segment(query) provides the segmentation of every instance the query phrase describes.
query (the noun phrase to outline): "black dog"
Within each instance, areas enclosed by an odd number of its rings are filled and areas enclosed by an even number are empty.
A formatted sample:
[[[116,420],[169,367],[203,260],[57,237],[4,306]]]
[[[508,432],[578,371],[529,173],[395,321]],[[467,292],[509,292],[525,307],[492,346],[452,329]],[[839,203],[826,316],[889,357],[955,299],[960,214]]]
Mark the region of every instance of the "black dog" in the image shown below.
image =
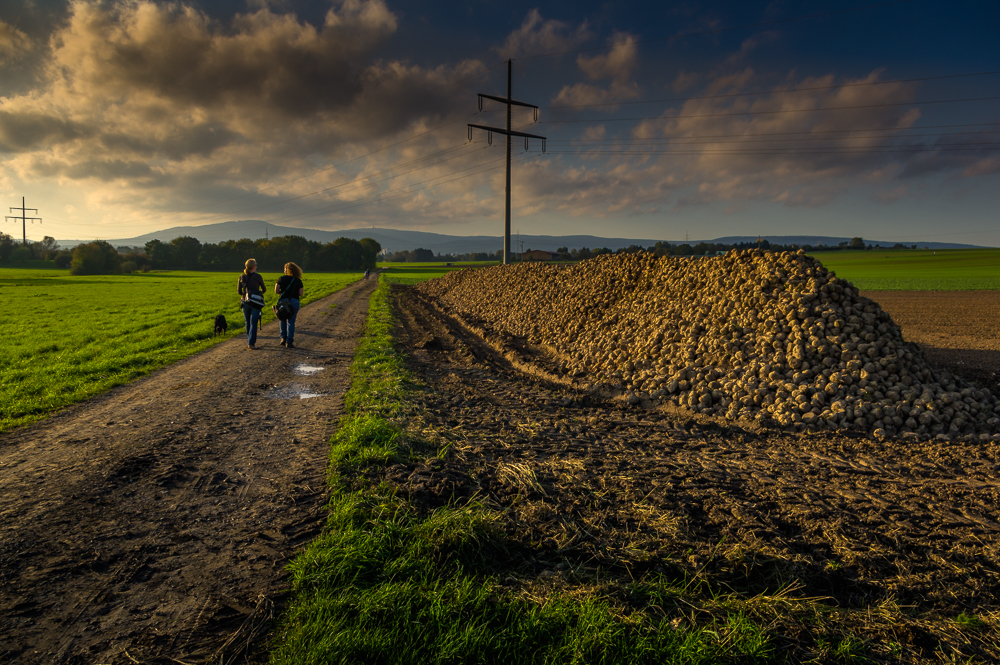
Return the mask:
[[[226,333],[228,325],[226,319],[223,314],[220,314],[215,317],[214,330],[215,336],[222,335]]]

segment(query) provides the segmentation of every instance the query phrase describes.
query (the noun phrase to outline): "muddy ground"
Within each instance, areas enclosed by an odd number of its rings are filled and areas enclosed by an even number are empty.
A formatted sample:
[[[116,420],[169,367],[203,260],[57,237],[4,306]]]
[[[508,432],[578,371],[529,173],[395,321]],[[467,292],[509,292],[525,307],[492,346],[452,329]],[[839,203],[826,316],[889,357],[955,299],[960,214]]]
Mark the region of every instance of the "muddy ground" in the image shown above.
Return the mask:
[[[530,554],[509,581],[515,588],[531,578],[548,579],[553,585],[594,584],[595,578],[628,582],[651,570],[704,579],[744,597],[782,593],[794,598],[821,597],[832,606],[862,611],[845,618],[864,639],[871,639],[870,655],[920,663],[944,655],[1000,660],[996,627],[970,635],[958,632],[951,620],[962,613],[996,617],[1000,587],[1000,526],[996,508],[1000,492],[1000,443],[932,442],[909,438],[878,442],[864,436],[830,433],[803,435],[767,429],[744,429],[719,420],[605,402],[546,371],[550,359],[512,339],[497,339],[467,326],[411,288],[396,290],[403,342],[413,355],[415,373],[430,389],[421,396],[427,413],[414,428],[452,442],[447,458],[389,468],[385,478],[426,509],[474,497],[501,511],[508,536]],[[879,300],[894,317],[899,316],[908,339],[922,340],[962,320],[978,320],[983,294],[950,294],[945,298],[897,294]],[[995,377],[994,357],[979,348],[938,346],[928,354],[972,378]],[[785,636],[794,661],[816,656],[807,627],[791,614],[774,631]],[[983,320],[973,340],[997,340],[997,327]],[[892,642],[905,645],[904,654],[892,655]]]
[[[277,321],[264,327],[256,351],[249,351],[242,335],[27,428],[0,435],[0,663],[164,663],[241,662],[258,652],[287,584],[283,568],[296,549],[316,535],[322,523],[328,445],[349,380],[349,362],[364,321],[374,279],[305,306],[298,315],[295,350],[279,347]],[[232,321],[230,330],[240,332],[242,321]]]

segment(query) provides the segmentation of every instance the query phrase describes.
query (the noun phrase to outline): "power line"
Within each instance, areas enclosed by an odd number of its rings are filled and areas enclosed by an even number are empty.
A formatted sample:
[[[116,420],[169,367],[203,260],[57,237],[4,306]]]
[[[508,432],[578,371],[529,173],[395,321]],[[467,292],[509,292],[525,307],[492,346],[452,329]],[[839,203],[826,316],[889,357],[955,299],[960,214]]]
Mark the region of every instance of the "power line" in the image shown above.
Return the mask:
[[[464,175],[416,189],[411,189],[418,185],[427,183],[475,168],[478,168],[486,164],[479,165],[427,180],[420,183],[416,183],[394,190],[389,190],[359,202],[353,202],[339,206],[333,206],[315,211],[307,215],[289,218],[284,218],[278,221],[293,221],[363,206],[411,194],[428,189],[503,168],[505,164],[497,164],[497,162],[507,162],[505,157],[485,163],[497,165],[484,168],[474,173]],[[538,153],[526,156],[520,156],[516,159],[522,161],[539,156]]]
[[[415,134],[391,144],[347,160],[321,168],[306,174],[243,194],[231,198],[178,212],[165,213],[143,218],[128,220],[122,224],[130,224],[157,219],[162,217],[196,211],[216,205],[220,205],[260,193],[329,171],[379,153],[402,144],[429,134],[444,128],[466,120],[477,115],[476,113],[461,117],[420,133]]]
[[[719,140],[709,135],[699,135],[672,137],[633,138],[629,137],[597,139],[563,139],[551,140],[550,143],[556,145],[563,144],[568,145],[609,143],[616,144],[672,144],[679,141],[682,145],[702,143],[708,144],[721,143],[756,143],[814,141],[840,141],[860,139],[907,138],[943,137],[956,136],[970,136],[1000,133],[1000,130],[985,130],[973,132],[941,132],[917,134],[907,133],[894,135],[889,137],[877,135],[829,136],[825,137],[804,135],[797,138],[774,138],[759,140]],[[715,135],[726,138],[767,136],[767,133],[761,134],[748,133],[744,135]]]
[[[849,154],[878,153],[960,152],[992,152],[985,151],[981,148],[968,148],[925,146],[892,146],[852,147],[840,147],[801,149],[787,148],[717,149],[640,151],[614,150],[561,151],[557,150],[549,151],[549,154],[596,155],[601,154],[636,155],[672,155],[737,154],[800,154],[804,155],[815,154]],[[973,144],[974,145],[987,145],[1000,147],[1000,143]]]
[[[487,164],[493,164],[500,161],[504,161],[504,158],[500,158],[481,163],[432,178],[405,186],[394,190],[387,190],[387,192],[405,190],[418,185],[427,183],[459,173],[479,168]],[[281,222],[291,219],[299,219],[318,215],[339,210],[341,205],[345,205],[345,202],[340,202],[315,210],[306,215],[290,218],[282,218]],[[364,200],[375,199],[386,192],[382,192],[365,198]],[[346,205],[351,205],[356,202],[347,202]]]
[[[964,135],[959,133],[948,133],[944,134],[906,134],[888,137],[884,136],[813,137],[783,138],[756,140],[728,140],[708,139],[697,137],[689,137],[693,140],[679,139],[628,139],[608,144],[609,148],[618,145],[637,147],[646,146],[665,146],[669,145],[686,146],[729,144],[762,144],[846,141],[876,139],[880,140],[891,139],[920,138],[939,138]],[[582,140],[578,142],[572,139],[560,142],[554,142],[557,149],[575,146],[587,147],[588,141]],[[979,145],[980,143],[966,141],[958,143],[932,143],[923,145]],[[965,133],[965,135],[982,134],[998,134],[1000,130],[984,132]],[[602,147],[598,144],[595,148]]]
[[[342,187],[359,184],[359,180],[353,180],[342,184],[292,197],[272,201],[247,208],[243,208],[233,211],[213,213],[209,216],[187,220],[187,223],[191,223],[208,220],[221,216],[232,216],[290,202],[330,191]],[[466,148],[470,145],[466,142],[462,143],[423,157],[417,158],[408,162],[375,172],[360,180],[369,180],[383,174],[395,171],[402,167],[418,163],[434,157],[442,155],[452,151]],[[397,174],[383,180],[387,180],[441,164],[447,161],[471,154],[474,150],[459,155],[438,161],[434,163]],[[130,226],[134,224],[134,220],[105,225],[109,226]],[[194,208],[186,211],[167,213],[157,216],[176,215],[198,209]],[[308,176],[303,176],[288,182],[300,179]],[[229,201],[244,197],[240,196]]]
[[[849,83],[826,86],[818,86],[789,89],[777,89],[762,91],[668,98],[653,100],[623,101],[589,104],[552,106],[542,107],[547,110],[617,106],[678,102],[697,100],[730,98],[770,94],[780,94],[839,89],[844,88],[927,81],[991,75],[1000,74],[1000,70],[993,71],[928,77],[923,77],[877,81]]]
[[[613,45],[618,46],[636,45],[668,41],[690,37],[703,36],[744,29],[762,27],[797,21],[830,16],[907,3],[914,0],[896,0],[889,2],[855,7],[838,10],[755,23],[716,29],[697,31],[664,37],[629,41]],[[549,57],[600,50],[609,48],[605,45],[563,51],[519,56],[519,60],[545,57]]]
[[[225,213],[215,213],[214,216],[223,215],[230,216],[283,204],[296,205],[292,202],[312,196],[328,193],[341,188],[351,186],[361,186],[362,181],[369,181],[373,184],[386,181],[456,159],[467,156],[476,151],[466,151],[461,154],[446,158],[424,166],[417,167],[401,173],[395,173],[389,177],[381,180],[373,180],[378,176],[388,173],[393,173],[403,167],[412,165],[452,151],[469,147],[467,142],[425,157],[419,158],[390,168],[375,172],[358,180],[354,180],[304,194],[289,198],[272,201],[255,206]]]
[[[907,102],[824,107],[759,111],[746,111],[699,114],[682,114],[647,117],[613,118],[539,121],[539,124],[568,124],[587,123],[598,124],[606,122],[618,122],[648,120],[667,120],[685,118],[717,117],[751,115],[764,115],[824,111],[851,110],[871,108],[885,108],[892,107],[985,101],[998,100],[1000,96],[941,100],[928,100]]]

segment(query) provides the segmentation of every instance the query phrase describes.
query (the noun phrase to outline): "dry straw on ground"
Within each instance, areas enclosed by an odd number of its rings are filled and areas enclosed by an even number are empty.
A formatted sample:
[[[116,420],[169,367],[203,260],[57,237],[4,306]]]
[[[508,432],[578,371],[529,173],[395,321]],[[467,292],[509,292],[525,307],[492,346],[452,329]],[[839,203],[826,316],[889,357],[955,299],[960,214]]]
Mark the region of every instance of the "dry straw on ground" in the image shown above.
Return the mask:
[[[604,256],[571,266],[535,264],[457,271],[418,287],[471,325],[546,347],[559,358],[565,373],[619,392],[633,404],[649,399],[732,420],[747,420],[811,430],[847,428],[883,436],[910,432],[945,437],[994,435],[998,432],[997,400],[990,392],[929,366],[918,346],[905,342],[899,328],[878,305],[804,253],[746,250],[706,259],[658,257],[645,253]]]

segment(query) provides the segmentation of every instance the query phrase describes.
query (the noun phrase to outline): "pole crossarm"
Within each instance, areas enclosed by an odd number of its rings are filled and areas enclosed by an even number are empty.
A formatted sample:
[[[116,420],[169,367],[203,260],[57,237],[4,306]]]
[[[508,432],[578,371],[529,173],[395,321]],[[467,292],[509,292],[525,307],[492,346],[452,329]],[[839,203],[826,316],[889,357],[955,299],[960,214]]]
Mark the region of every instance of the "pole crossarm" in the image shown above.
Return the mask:
[[[536,109],[536,110],[540,108],[536,105],[506,98],[482,93],[478,93],[480,110],[482,110],[482,99],[485,98],[503,103]]]
[[[546,137],[520,132],[513,130],[509,131],[505,129],[492,127],[469,123],[468,127],[473,128],[477,128],[498,133],[500,134],[519,137],[532,138],[543,140],[547,140]]]

